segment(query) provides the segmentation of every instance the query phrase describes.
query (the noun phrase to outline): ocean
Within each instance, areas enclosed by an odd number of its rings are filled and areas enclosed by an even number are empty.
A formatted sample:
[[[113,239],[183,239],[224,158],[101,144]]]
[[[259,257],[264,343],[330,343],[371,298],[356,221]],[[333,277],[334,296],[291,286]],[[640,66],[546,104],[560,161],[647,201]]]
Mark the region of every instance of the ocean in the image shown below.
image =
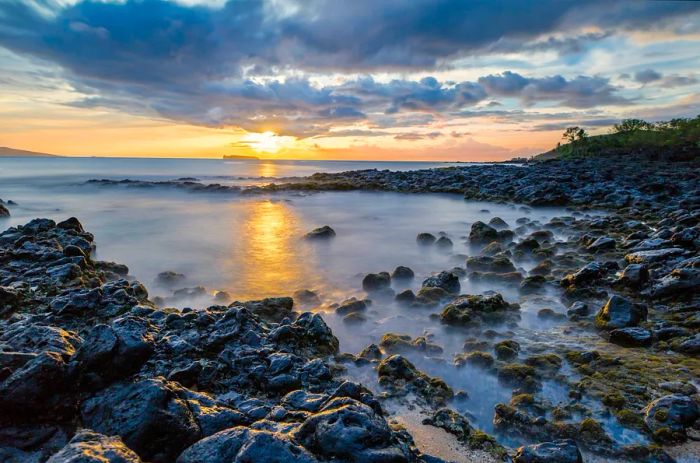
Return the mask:
[[[444,362],[436,362],[418,354],[407,354],[424,372],[444,378],[455,390],[464,390],[473,398],[458,406],[483,430],[492,431],[493,405],[509,400],[510,390],[499,385],[495,377],[470,367],[456,368],[451,365],[453,355],[462,351],[464,335],[445,329],[431,315],[440,309],[405,309],[389,299],[372,301],[364,324],[350,326],[334,313],[332,305],[350,297],[366,298],[361,282],[366,273],[392,270],[399,265],[411,267],[417,276],[412,282],[394,286],[394,290],[419,289],[423,279],[437,272],[465,266],[466,257],[476,252],[465,240],[472,222],[500,217],[514,229],[519,216],[543,222],[569,213],[561,208],[531,208],[518,205],[467,201],[457,194],[407,194],[359,191],[343,192],[281,192],[256,195],[192,192],[160,187],[138,188],[86,183],[91,179],[167,180],[193,177],[204,183],[251,185],[268,183],[280,178],[367,168],[403,170],[445,167],[444,163],[142,159],[76,158],[0,159],[0,198],[18,203],[9,207],[12,217],[0,220],[0,229],[22,224],[36,217],[47,217],[58,221],[75,215],[95,237],[95,258],[127,264],[131,276],[144,283],[153,297],[162,297],[168,306],[197,308],[212,305],[215,291],[227,291],[234,301],[276,296],[291,296],[296,290],[309,289],[319,293],[321,306],[304,308],[321,312],[340,342],[341,351],[357,353],[389,332],[429,337],[444,348]],[[561,338],[554,327],[535,319],[542,303],[522,303],[524,332],[539,341],[558,342]],[[160,285],[155,277],[164,270],[185,274],[182,288],[204,287],[189,296],[174,297],[173,289]],[[512,301],[519,301],[518,287],[492,284],[476,284],[462,277],[462,293],[481,293],[494,289]],[[454,242],[451,250],[417,246],[417,233],[444,234]],[[312,242],[302,239],[305,233],[326,224],[334,228],[338,236],[327,242]],[[347,374],[373,388],[375,373],[369,368],[350,368]],[[551,383],[547,394],[565,393]],[[565,312],[560,303],[552,299],[550,307]],[[518,263],[521,270],[529,270],[535,263]]]

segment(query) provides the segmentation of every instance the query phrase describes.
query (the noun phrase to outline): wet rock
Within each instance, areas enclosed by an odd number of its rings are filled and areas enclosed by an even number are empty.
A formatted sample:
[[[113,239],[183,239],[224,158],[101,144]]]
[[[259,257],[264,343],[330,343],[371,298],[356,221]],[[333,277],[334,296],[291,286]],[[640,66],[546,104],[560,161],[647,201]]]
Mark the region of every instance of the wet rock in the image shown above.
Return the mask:
[[[469,448],[483,450],[492,454],[500,460],[506,456],[506,452],[504,448],[498,444],[494,438],[478,430],[473,428],[465,417],[450,409],[446,408],[441,408],[435,412],[432,416],[423,420],[423,424],[429,425],[441,428],[457,437],[459,441],[467,445]]]
[[[439,288],[449,293],[459,293],[461,287],[460,285],[459,278],[452,272],[443,271],[437,275],[430,277],[423,281],[422,286],[427,288],[434,287]]]
[[[336,404],[331,403],[320,412],[306,419],[294,434],[295,439],[308,449],[325,460],[337,459],[350,462],[389,461],[398,463],[411,461],[412,456],[407,446],[398,440],[384,419],[372,407],[352,399],[344,399]]]
[[[570,317],[575,316],[584,317],[589,314],[589,308],[587,304],[581,301],[576,301],[571,305],[567,311],[567,316]]]
[[[76,400],[69,388],[69,378],[67,366],[61,356],[54,352],[43,352],[29,360],[0,383],[0,423],[22,423],[48,417],[53,418],[70,417],[74,412]]]
[[[636,304],[627,299],[617,295],[613,295],[596,315],[595,322],[598,328],[607,330],[621,328],[636,326],[642,321],[646,320],[647,315],[647,311],[646,307],[640,304]]]
[[[85,401],[81,408],[81,414],[84,425],[98,432],[111,436],[120,435],[127,446],[135,451],[143,459],[156,462],[172,462],[182,450],[199,439],[201,432],[193,415],[183,399],[184,391],[177,383],[167,382],[159,378],[132,383],[118,384],[102,391]]]
[[[10,217],[10,213],[8,209],[2,204],[0,204],[0,218],[6,218]]]
[[[479,282],[494,283],[508,285],[519,285],[523,279],[523,275],[519,272],[498,273],[494,272],[473,272],[469,274],[469,279],[474,282]]]
[[[559,370],[562,365],[562,360],[558,355],[551,353],[546,354],[540,354],[531,356],[523,360],[525,364],[532,367],[541,372],[548,373],[553,373]]]
[[[627,287],[634,289],[640,289],[648,283],[649,279],[649,272],[646,266],[641,264],[629,264],[623,271],[620,277],[620,282]]]
[[[688,295],[700,290],[700,268],[674,268],[671,273],[665,276],[656,282],[652,289],[652,296],[655,298],[661,298],[679,295]]]
[[[328,225],[323,226],[315,229],[311,231],[304,235],[305,239],[310,240],[327,240],[332,238],[336,236],[336,232]]]
[[[163,286],[171,287],[181,285],[185,282],[186,278],[184,274],[173,271],[165,271],[160,273],[156,277],[156,283],[157,283]]]
[[[227,304],[230,303],[232,298],[230,294],[226,291],[216,291],[213,299],[215,303],[223,304]]]
[[[155,350],[154,330],[147,321],[133,317],[124,317],[114,321],[111,326],[105,325],[97,325],[88,334],[84,342],[71,361],[71,369],[81,377],[82,384],[92,387],[102,386],[136,372]]]
[[[599,262],[590,262],[576,272],[565,276],[561,281],[561,285],[566,287],[573,286],[579,286],[593,283],[604,277],[608,270],[605,265]]]
[[[698,242],[700,239],[700,231],[695,228],[685,228],[677,232],[672,235],[670,240],[673,244],[677,246],[690,247],[698,247]]]
[[[677,439],[677,436],[671,436],[670,433],[677,433],[681,434],[697,420],[700,416],[700,407],[688,396],[677,394],[672,394],[654,400],[647,405],[644,410],[645,415],[644,420],[646,425],[655,435],[662,440],[672,440]]]
[[[59,353],[63,359],[67,359],[76,352],[77,348],[81,345],[82,340],[75,332],[66,330],[55,326],[48,326],[40,324],[16,323],[11,325],[5,332],[0,332],[0,342],[17,352],[40,353],[45,351]]]
[[[404,281],[410,280],[414,278],[414,274],[413,270],[408,267],[402,266],[397,266],[393,272],[392,271],[391,278],[394,280],[406,280]]]
[[[298,290],[293,293],[293,299],[297,302],[302,305],[310,306],[314,306],[319,305],[321,301],[317,293],[313,291],[306,289],[301,289],[303,290]]]
[[[519,306],[516,304],[508,304],[499,293],[491,295],[464,295],[457,298],[444,307],[440,315],[440,319],[445,324],[468,327],[477,327],[484,323],[492,324],[503,323],[508,321],[519,320]]]
[[[395,296],[395,300],[400,303],[403,304],[411,304],[416,301],[416,296],[413,292],[412,290],[408,289],[399,293]]]
[[[693,336],[687,338],[682,341],[677,345],[673,346],[674,350],[690,355],[696,355],[700,354],[700,333],[698,333]]]
[[[513,458],[513,463],[583,463],[582,456],[574,440],[570,439],[564,439],[551,442],[546,442],[534,445],[531,445],[518,448]]]
[[[553,264],[551,260],[547,259],[538,264],[529,271],[529,275],[539,275],[546,276],[550,274],[553,268]]]
[[[199,441],[184,451],[177,459],[177,463],[233,463],[237,462],[304,463],[316,463],[318,460],[304,448],[297,444],[286,434],[264,430],[256,430],[244,427],[235,427],[220,432]]]
[[[446,250],[450,249],[454,246],[452,240],[445,236],[440,236],[435,243],[435,246],[441,249]]]
[[[523,279],[519,286],[520,292],[523,294],[531,294],[541,292],[545,289],[547,284],[547,280],[544,276],[538,275],[532,275],[534,276],[529,276]]]
[[[648,330],[638,327],[629,327],[625,328],[615,329],[609,332],[609,339],[611,343],[623,346],[624,347],[639,347],[652,345],[652,333]]]
[[[391,278],[388,272],[381,272],[379,273],[372,273],[368,274],[363,278],[362,282],[362,286],[365,291],[370,292],[375,292],[390,287],[391,282]]]
[[[379,346],[387,353],[405,353],[413,351],[421,352],[427,355],[440,355],[444,350],[436,344],[429,342],[425,336],[421,336],[414,339],[410,336],[393,333],[387,333],[382,336]]]
[[[482,243],[485,244],[498,239],[498,234],[496,229],[480,221],[476,221],[471,227],[469,238],[470,242],[476,244]]]
[[[498,360],[511,360],[517,358],[518,354],[520,350],[520,344],[513,340],[506,340],[496,343],[494,347]]]
[[[512,262],[507,257],[503,256],[490,257],[488,256],[477,256],[475,257],[469,257],[466,262],[466,266],[467,270],[472,271],[486,272],[503,273],[515,272],[516,269]]]
[[[363,349],[358,356],[365,359],[370,360],[380,360],[383,358],[383,354],[379,347],[375,344],[371,344]]]
[[[418,233],[416,240],[419,245],[432,245],[436,240],[437,239],[433,234],[429,233],[420,233],[419,235]]]
[[[350,325],[363,323],[367,321],[367,317],[362,313],[358,312],[354,312],[348,314],[343,317],[343,322]]]
[[[365,311],[367,307],[367,303],[363,300],[360,300],[353,297],[342,302],[335,310],[336,314],[343,315]]]
[[[589,252],[596,253],[607,251],[614,249],[616,245],[616,241],[610,237],[603,236],[598,238],[594,242],[587,246],[586,250]]]
[[[682,255],[686,251],[681,248],[664,248],[666,249],[661,249],[635,252],[628,254],[625,257],[626,262],[630,264],[644,264],[649,265],[675,257]]]
[[[504,229],[509,227],[508,223],[499,217],[494,217],[489,221],[488,225],[498,230]]]
[[[414,392],[428,402],[434,404],[443,404],[453,396],[453,391],[444,381],[439,378],[430,377],[416,369],[414,365],[401,355],[396,354],[384,359],[379,365],[377,369],[380,384],[395,394],[405,394],[409,392]]]
[[[537,311],[537,316],[539,319],[553,321],[557,321],[566,319],[566,315],[557,312],[550,308],[544,308]]]
[[[261,300],[247,301],[242,303],[236,302],[232,303],[231,306],[236,306],[241,305],[265,320],[278,322],[292,315],[294,300],[290,297],[276,297],[274,298],[266,298]]]
[[[480,251],[480,254],[487,256],[492,256],[492,257],[502,252],[503,252],[503,248],[501,244],[497,242],[492,242],[488,244]]]
[[[505,386],[514,387],[520,387],[526,390],[532,390],[537,388],[536,370],[531,366],[513,363],[514,364],[507,364],[499,368],[497,376],[499,381]]]
[[[456,355],[454,361],[455,366],[459,367],[467,365],[483,368],[489,368],[493,365],[495,361],[492,355],[485,352],[475,351],[464,354],[461,353]]]
[[[137,454],[127,447],[119,437],[113,437],[107,436],[88,430],[83,430],[78,432],[64,448],[50,458],[46,463],[141,463],[141,460]]]

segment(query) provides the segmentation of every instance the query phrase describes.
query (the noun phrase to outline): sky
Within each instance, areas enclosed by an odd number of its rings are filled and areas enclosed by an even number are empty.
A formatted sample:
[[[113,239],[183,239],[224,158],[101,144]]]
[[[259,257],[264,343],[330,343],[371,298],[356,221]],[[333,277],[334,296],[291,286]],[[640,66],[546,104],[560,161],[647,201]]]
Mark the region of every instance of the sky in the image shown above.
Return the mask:
[[[0,0],[0,146],[76,156],[216,157],[231,154],[287,159],[437,160],[486,161],[533,155],[554,148],[566,126],[582,126],[591,134],[607,133],[615,122],[632,117],[653,121],[700,115],[700,2],[598,0],[479,1],[409,0]]]

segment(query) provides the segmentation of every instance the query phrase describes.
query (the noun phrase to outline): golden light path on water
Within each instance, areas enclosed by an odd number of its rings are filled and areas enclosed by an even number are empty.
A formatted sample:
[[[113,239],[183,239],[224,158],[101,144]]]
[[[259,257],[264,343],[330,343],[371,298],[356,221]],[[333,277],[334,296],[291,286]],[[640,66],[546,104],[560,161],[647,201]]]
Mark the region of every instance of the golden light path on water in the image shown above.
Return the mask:
[[[300,236],[303,232],[302,224],[292,207],[285,200],[262,200],[251,202],[243,212],[242,223],[237,247],[243,255],[232,258],[236,262],[230,262],[230,266],[240,266],[237,272],[236,281],[231,281],[228,287],[237,289],[236,297],[257,298],[271,296],[291,295],[295,290],[311,287],[319,287],[322,283],[313,265],[314,256],[307,253],[307,247],[300,243]]]

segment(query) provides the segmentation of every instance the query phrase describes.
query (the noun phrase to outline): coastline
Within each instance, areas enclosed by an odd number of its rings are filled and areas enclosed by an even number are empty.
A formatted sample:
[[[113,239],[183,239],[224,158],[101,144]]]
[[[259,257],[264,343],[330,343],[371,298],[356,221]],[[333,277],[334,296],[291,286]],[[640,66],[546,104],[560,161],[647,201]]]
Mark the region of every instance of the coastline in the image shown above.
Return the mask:
[[[129,273],[122,265],[92,261],[92,237],[75,219],[58,224],[40,220],[1,234],[2,332],[5,372],[0,385],[0,408],[15,436],[9,441],[18,458],[32,455],[42,461],[54,452],[75,452],[81,442],[134,455],[128,461],[197,461],[222,446],[221,436],[249,447],[266,445],[270,455],[288,455],[291,461],[355,460],[434,461],[411,445],[410,435],[389,425],[390,418],[374,395],[360,385],[341,381],[345,364],[373,363],[384,378],[404,386],[398,389],[385,385],[390,397],[403,402],[406,389],[412,391],[421,407],[437,412],[451,400],[429,401],[436,391],[449,395],[436,378],[427,377],[386,344],[379,358],[338,353],[337,341],[318,314],[295,314],[291,297],[183,312],[155,307],[141,283],[123,280]],[[658,446],[624,447],[612,441],[594,419],[539,421],[537,408],[553,412],[554,404],[534,403],[523,395],[532,394],[545,378],[564,381],[570,390],[599,399],[616,419],[663,445],[676,444],[695,432],[690,421],[659,423],[648,418],[655,401],[673,395],[699,400],[692,378],[700,376],[697,298],[700,276],[697,263],[700,167],[696,164],[605,158],[536,164],[525,168],[502,165],[465,166],[404,172],[370,170],[314,175],[273,185],[243,188],[192,182],[95,182],[103,185],[158,186],[248,194],[288,191],[338,191],[360,189],[377,191],[458,193],[469,199],[574,207],[571,216],[511,231],[512,245],[483,227],[472,231],[474,242],[501,241],[499,255],[513,260],[526,256],[550,266],[518,282],[522,292],[561,286],[561,297],[577,309],[564,322],[570,330],[598,332],[602,335],[594,350],[580,351],[564,347],[528,357],[490,357],[493,373],[521,393],[495,411],[503,432],[519,434],[537,442],[569,439],[584,450],[615,459],[634,454],[642,461],[668,461]],[[455,416],[436,418],[431,421],[449,431],[468,448],[500,455],[501,447],[467,427],[455,429]],[[621,312],[644,304],[646,315],[628,326],[607,326],[598,309],[609,305],[612,294],[625,299]],[[471,263],[472,277],[501,278],[492,269],[494,256],[484,252]],[[369,440],[355,437],[349,428],[326,430],[334,418],[351,417]],[[121,435],[122,441],[82,432],[69,443],[77,422],[107,436]],[[577,218],[576,210],[607,209],[611,215],[595,219]],[[164,436],[154,436],[152,427],[167,415],[175,420]],[[574,232],[567,242],[552,242],[546,231],[556,229]],[[454,304],[456,294],[439,296],[433,311]],[[560,377],[565,363],[581,378],[574,382]],[[458,306],[462,317],[474,317],[475,307]],[[634,349],[609,342],[619,336]],[[563,416],[581,412],[574,408],[560,410]],[[462,361],[477,360],[467,351]],[[338,455],[332,448],[352,449]],[[127,407],[144,412],[135,415]]]

